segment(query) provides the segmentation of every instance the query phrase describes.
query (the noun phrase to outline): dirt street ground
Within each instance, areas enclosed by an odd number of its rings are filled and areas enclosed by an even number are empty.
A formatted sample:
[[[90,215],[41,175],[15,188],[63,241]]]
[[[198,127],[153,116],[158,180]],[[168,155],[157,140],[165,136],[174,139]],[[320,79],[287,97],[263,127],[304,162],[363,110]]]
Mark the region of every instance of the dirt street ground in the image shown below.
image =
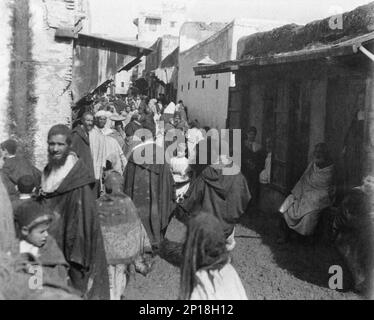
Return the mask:
[[[280,299],[321,299],[325,300],[334,299],[360,299],[360,297],[350,291],[350,276],[338,254],[331,245],[319,242],[313,245],[293,241],[285,245],[277,245],[276,240],[276,220],[273,216],[257,212],[252,212],[244,216],[241,223],[236,230],[236,240],[237,244],[232,255],[233,263],[243,282],[249,298],[257,300]],[[179,269],[157,256],[153,272],[146,277],[138,274],[130,280],[127,291],[126,300],[169,300],[178,298],[179,278]],[[329,289],[328,282],[330,276],[328,272],[331,265],[340,265],[343,269],[343,290],[339,292]],[[174,219],[168,229],[167,237],[174,241],[182,240],[185,229],[183,225]]]

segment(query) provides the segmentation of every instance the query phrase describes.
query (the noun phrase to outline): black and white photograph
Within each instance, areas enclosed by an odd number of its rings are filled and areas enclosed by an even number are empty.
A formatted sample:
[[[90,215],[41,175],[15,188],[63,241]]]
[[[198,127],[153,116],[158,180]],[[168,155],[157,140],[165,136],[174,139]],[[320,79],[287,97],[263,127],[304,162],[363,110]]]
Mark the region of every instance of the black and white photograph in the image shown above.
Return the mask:
[[[238,301],[287,300],[373,300],[374,291],[374,2],[361,0],[0,0],[0,300],[121,300],[131,319],[181,319],[190,316],[245,318]]]

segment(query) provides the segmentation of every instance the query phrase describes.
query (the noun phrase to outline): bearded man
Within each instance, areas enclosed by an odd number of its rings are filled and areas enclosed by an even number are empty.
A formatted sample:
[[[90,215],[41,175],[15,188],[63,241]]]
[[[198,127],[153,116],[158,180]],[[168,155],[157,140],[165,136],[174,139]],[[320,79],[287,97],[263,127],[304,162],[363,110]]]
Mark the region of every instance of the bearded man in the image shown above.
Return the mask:
[[[83,296],[88,299],[109,299],[109,280],[103,240],[99,222],[93,189],[96,181],[83,161],[78,158],[75,153],[71,151],[71,131],[66,125],[56,125],[49,130],[48,137],[48,163],[44,170],[42,177],[41,196],[46,199],[48,204],[54,212],[55,218],[50,230],[57,242],[70,266],[69,274],[73,287],[81,291]]]

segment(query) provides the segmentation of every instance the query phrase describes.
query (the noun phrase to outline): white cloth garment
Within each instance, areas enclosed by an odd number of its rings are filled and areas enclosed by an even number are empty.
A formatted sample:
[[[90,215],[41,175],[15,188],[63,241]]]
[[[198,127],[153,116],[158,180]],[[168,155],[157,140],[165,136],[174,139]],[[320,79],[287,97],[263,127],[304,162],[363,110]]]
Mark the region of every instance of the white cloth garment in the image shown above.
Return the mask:
[[[283,215],[289,227],[302,235],[312,235],[318,222],[320,212],[324,209],[332,205],[332,199],[334,191],[334,187],[332,183],[334,166],[332,165],[321,170],[313,161],[308,167],[303,175],[293,189],[291,195],[288,196],[282,205],[279,210]]]
[[[261,184],[268,184],[270,183],[271,173],[271,163],[272,153],[268,153],[267,157],[265,161],[265,166],[264,170],[260,173],[259,180]]]
[[[38,258],[39,256],[39,248],[35,246],[24,240],[21,240],[19,244],[19,250],[20,254],[22,254],[27,253],[32,255],[33,257]]]
[[[170,163],[173,179],[176,184],[176,192],[175,190],[177,202],[181,202],[189,188],[190,184],[189,182],[190,178],[189,174],[190,170],[189,162],[187,158],[179,155],[179,156],[171,158]]]
[[[168,106],[165,108],[164,113],[167,114],[174,114],[176,110],[176,106],[174,102],[170,102]]]
[[[248,300],[248,298],[242,283],[239,276],[234,268],[231,263],[227,263],[221,270],[217,270],[211,271],[201,270],[197,271],[196,275],[199,280],[199,282],[193,290],[190,300]]]
[[[52,193],[56,191],[59,187],[65,178],[68,174],[73,168],[78,161],[78,158],[75,153],[70,153],[67,158],[65,164],[59,168],[55,169],[52,170],[48,177],[46,177],[44,173],[42,174],[41,185],[42,191],[48,193]]]
[[[122,296],[124,295],[127,283],[127,273],[126,275],[127,266],[123,264],[118,264],[120,265],[110,265],[109,264],[108,269],[110,288],[110,300],[121,300]]]
[[[228,252],[229,250],[229,252],[233,250],[234,250],[235,246],[236,246],[235,235],[235,226],[234,229],[232,233],[226,240],[226,248]]]
[[[189,160],[192,161],[196,158],[196,154],[195,149],[196,145],[201,141],[205,139],[204,138],[203,134],[200,129],[197,128],[187,129],[187,136],[186,134],[187,140],[187,144],[189,156]]]

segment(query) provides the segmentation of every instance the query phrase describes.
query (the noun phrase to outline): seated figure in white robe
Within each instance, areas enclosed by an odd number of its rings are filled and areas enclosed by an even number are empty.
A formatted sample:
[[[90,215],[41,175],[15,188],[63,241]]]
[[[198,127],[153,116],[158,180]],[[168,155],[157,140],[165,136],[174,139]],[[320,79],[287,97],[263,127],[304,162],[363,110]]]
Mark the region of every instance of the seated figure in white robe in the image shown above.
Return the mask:
[[[335,189],[333,182],[334,168],[328,152],[326,144],[322,143],[316,145],[314,152],[314,160],[308,166],[306,170],[289,195],[281,206],[279,210],[282,216],[280,229],[281,234],[278,240],[279,243],[286,242],[289,228],[304,236],[308,236],[313,234],[318,222],[321,211],[329,207],[333,204]]]

